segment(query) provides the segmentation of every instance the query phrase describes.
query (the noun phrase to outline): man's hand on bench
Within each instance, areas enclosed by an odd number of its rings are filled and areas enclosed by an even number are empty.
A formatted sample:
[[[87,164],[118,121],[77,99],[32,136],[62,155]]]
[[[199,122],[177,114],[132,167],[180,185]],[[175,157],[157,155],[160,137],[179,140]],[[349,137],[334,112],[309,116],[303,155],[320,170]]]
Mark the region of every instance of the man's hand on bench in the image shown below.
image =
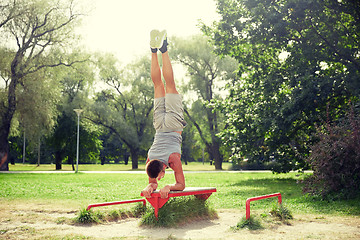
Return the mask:
[[[152,184],[149,184],[143,191],[142,189],[142,193],[145,198],[151,198],[151,195],[155,189],[152,187]]]
[[[167,185],[166,186],[161,189],[160,189],[159,193],[160,193],[161,198],[168,198],[168,195],[170,191],[170,187],[171,186]]]

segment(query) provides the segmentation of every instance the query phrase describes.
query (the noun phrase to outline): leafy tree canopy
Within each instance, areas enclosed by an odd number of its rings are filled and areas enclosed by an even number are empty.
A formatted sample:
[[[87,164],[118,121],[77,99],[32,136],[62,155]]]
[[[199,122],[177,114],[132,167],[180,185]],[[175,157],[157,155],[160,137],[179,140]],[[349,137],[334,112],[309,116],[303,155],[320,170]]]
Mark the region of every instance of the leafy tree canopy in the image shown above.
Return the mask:
[[[217,4],[221,20],[212,26],[203,26],[203,31],[210,36],[218,54],[233,56],[238,62],[240,80],[232,83],[229,87],[231,93],[229,98],[217,106],[226,113],[228,126],[221,134],[222,139],[231,147],[235,158],[248,158],[252,160],[266,160],[275,159],[279,164],[276,171],[286,171],[305,167],[305,158],[309,152],[309,146],[312,142],[311,136],[314,131],[314,125],[326,116],[326,105],[330,106],[329,114],[336,118],[341,118],[349,100],[357,101],[360,93],[360,56],[359,52],[360,8],[359,1],[311,0],[286,0],[282,1],[272,0],[219,0]]]

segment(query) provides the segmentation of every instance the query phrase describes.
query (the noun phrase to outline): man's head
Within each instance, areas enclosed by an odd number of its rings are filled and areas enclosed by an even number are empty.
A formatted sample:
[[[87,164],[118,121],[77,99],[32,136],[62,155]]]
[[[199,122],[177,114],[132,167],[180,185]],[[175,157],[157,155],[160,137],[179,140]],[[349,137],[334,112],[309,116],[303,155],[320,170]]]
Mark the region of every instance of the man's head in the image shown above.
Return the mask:
[[[158,180],[159,180],[164,177],[165,173],[165,165],[160,161],[156,159],[148,162],[146,166],[146,171],[149,177],[152,178],[158,178]]]

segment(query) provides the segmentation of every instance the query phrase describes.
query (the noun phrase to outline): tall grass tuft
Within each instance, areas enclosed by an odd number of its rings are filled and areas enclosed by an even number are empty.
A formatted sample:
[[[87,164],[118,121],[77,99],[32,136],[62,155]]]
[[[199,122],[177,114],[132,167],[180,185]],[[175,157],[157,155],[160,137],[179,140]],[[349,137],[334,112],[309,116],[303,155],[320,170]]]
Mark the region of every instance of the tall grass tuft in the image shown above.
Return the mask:
[[[103,212],[99,211],[95,212],[91,210],[86,210],[86,208],[84,208],[79,211],[78,215],[74,220],[75,223],[85,224],[94,223],[100,223],[103,221],[117,221],[121,219],[124,219],[132,217],[138,218],[142,216],[146,211],[146,206],[143,206],[143,204],[139,204],[134,207],[128,210],[116,209],[114,209],[110,211],[105,211]]]
[[[192,196],[183,197],[171,198],[163,207],[159,209],[158,219],[157,221],[154,215],[154,209],[148,208],[142,219],[140,224],[143,226],[160,227],[174,227],[197,220],[210,219],[214,219],[218,217],[216,211],[209,206],[209,202],[204,200],[198,199]]]
[[[248,228],[249,230],[253,230],[264,229],[264,227],[261,222],[259,218],[255,215],[253,215],[248,219],[247,220],[245,216],[240,220],[236,226],[230,228],[233,230],[239,230],[244,228]]]
[[[278,220],[279,220],[286,224],[291,224],[287,221],[290,219],[294,219],[291,212],[284,204],[280,204],[276,202],[277,203],[274,203],[271,210],[270,211],[270,215]],[[260,219],[255,215],[253,215],[248,219],[247,220],[245,216],[240,220],[236,226],[230,228],[233,230],[239,230],[244,228],[248,228],[250,230],[254,230],[263,229],[265,228],[262,223],[261,219]],[[262,214],[261,217],[264,218],[269,214]]]
[[[134,208],[132,208],[131,212],[133,216],[134,217],[138,218],[142,217],[145,213],[147,209],[148,208],[141,203],[137,204]]]
[[[294,219],[293,218],[291,211],[283,204],[274,203],[274,204],[270,212],[270,214],[274,217],[275,217],[284,222],[285,222],[290,219]]]
[[[86,224],[94,223],[98,223],[101,221],[102,217],[102,215],[94,212],[85,208],[82,209],[81,208],[77,216],[74,220],[75,223]]]

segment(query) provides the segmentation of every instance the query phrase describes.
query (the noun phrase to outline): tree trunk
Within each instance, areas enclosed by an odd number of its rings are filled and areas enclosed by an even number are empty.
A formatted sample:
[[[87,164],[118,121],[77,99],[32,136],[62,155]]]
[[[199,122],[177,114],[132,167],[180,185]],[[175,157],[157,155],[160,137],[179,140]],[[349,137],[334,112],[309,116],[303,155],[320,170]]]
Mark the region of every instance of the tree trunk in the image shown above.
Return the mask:
[[[213,158],[216,171],[217,170],[222,170],[222,165],[223,157],[221,153],[220,152],[220,141],[218,137],[216,137],[216,133],[218,132],[217,117],[217,116],[216,112],[213,112],[213,109],[207,109],[207,113],[211,138],[210,148],[212,158]]]
[[[73,157],[68,157],[69,163],[70,164],[72,165],[72,170],[75,171],[74,161]]]
[[[23,141],[23,164],[25,164],[26,154],[26,137],[25,132],[24,130]]]
[[[15,110],[16,106],[15,89],[14,81],[11,81],[10,86],[9,84],[8,101],[8,106],[3,116],[1,116],[2,118],[0,124],[0,156],[1,160],[0,165],[0,170],[3,171],[7,171],[9,170],[8,165],[9,147],[8,138],[10,130],[10,126]]]
[[[129,158],[129,154],[127,153],[125,154],[124,155],[124,161],[125,165],[128,165]]]
[[[55,154],[55,158],[56,170],[61,170],[62,168],[62,162],[61,155],[61,151],[56,151]]]
[[[9,171],[7,157],[8,156],[7,153],[1,152],[0,153],[0,171]]]
[[[132,162],[132,169],[138,169],[138,149],[130,149],[131,158]]]
[[[214,161],[215,169],[218,170],[222,170],[222,164],[223,158],[221,153],[220,152],[220,145],[218,141],[213,141],[212,145],[210,150],[211,150]]]
[[[10,127],[10,123],[5,121],[5,116],[0,123],[0,171],[7,171],[9,170],[8,165],[8,161],[9,147],[8,138]]]
[[[16,67],[20,58],[18,53],[11,65],[11,79],[8,90],[8,104],[6,109],[4,113],[1,117],[0,128],[0,156],[1,160],[0,165],[0,170],[7,171],[9,170],[8,165],[9,147],[8,138],[10,131],[11,122],[16,109],[16,88],[19,78],[16,74]]]
[[[6,123],[4,118],[0,126],[0,171],[8,171],[9,169],[8,165],[9,147],[8,138],[10,127],[10,123]]]
[[[41,151],[41,140],[39,137],[38,151],[38,157],[37,166],[40,166],[40,161],[41,155],[40,157]]]

